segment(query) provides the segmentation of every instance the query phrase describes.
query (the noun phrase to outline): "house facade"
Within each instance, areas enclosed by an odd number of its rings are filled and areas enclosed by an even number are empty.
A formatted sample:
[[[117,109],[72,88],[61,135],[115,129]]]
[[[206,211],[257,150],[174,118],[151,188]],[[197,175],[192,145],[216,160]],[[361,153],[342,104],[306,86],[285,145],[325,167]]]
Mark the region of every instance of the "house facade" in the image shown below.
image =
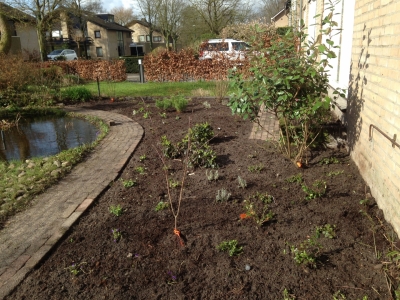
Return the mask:
[[[139,46],[143,47],[143,53],[150,53],[152,49],[151,50],[150,35],[150,24],[144,20],[134,20],[129,22],[126,26],[133,31],[132,36],[132,42],[135,46]],[[160,47],[166,48],[165,40],[163,36],[160,31],[155,30],[152,34],[153,44],[153,49]]]
[[[336,50],[337,59],[331,61],[330,84],[334,89],[338,87],[347,89],[345,97],[335,101],[335,112],[338,117],[347,127],[347,140],[351,157],[358,167],[360,172],[387,221],[391,223],[398,235],[400,235],[400,138],[400,71],[400,0],[343,0],[335,6],[334,19],[343,30],[333,38],[335,43],[341,47]],[[296,12],[299,18],[293,18],[294,21],[302,17],[306,23],[310,37],[316,37],[321,27],[313,24],[320,22],[324,14],[324,5],[328,5],[326,0],[292,1],[292,11]],[[322,15],[315,21],[314,16],[318,14]],[[360,195],[360,200],[365,199],[365,195]]]
[[[0,9],[8,18],[12,33],[12,37],[10,53],[13,54],[22,54],[26,60],[28,59],[36,54],[38,55],[39,51],[39,46],[37,32],[34,18],[4,3],[0,3]]]

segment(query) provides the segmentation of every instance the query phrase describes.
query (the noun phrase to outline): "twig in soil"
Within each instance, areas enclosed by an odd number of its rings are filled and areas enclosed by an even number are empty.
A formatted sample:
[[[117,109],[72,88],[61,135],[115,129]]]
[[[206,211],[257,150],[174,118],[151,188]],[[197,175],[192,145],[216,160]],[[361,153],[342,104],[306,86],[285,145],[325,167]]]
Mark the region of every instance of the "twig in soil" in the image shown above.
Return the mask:
[[[186,155],[182,160],[184,165],[183,169],[182,180],[181,180],[179,196],[176,207],[174,207],[174,202],[172,198],[169,181],[168,168],[164,157],[156,147],[154,146],[156,152],[162,162],[165,176],[168,196],[171,211],[174,217],[174,228],[173,232],[177,237],[180,245],[184,247],[184,241],[179,230],[177,228],[177,220],[180,212],[180,208],[182,200],[185,180],[188,172],[189,156],[190,154],[191,144],[190,117],[189,119],[188,142],[187,148]]]
[[[366,289],[354,287],[346,286],[334,286],[337,288],[345,288],[354,289],[368,291]]]

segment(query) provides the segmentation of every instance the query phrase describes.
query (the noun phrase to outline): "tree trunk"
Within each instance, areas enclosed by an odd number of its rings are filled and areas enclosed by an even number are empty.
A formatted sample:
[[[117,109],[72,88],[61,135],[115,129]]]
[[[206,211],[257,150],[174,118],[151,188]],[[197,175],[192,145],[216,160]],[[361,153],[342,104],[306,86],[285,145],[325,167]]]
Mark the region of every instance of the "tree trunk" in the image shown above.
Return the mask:
[[[8,54],[11,48],[11,35],[12,35],[10,27],[7,20],[6,16],[1,13],[0,14],[0,30],[1,34],[0,45],[0,53]]]

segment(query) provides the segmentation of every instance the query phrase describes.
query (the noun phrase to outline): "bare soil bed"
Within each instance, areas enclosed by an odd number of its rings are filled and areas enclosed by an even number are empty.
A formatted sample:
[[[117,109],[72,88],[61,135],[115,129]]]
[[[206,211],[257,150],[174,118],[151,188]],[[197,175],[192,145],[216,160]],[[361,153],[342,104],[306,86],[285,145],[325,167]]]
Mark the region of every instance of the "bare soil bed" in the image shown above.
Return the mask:
[[[395,276],[394,266],[385,255],[394,247],[388,240],[395,235],[371,197],[364,205],[359,203],[368,197],[368,190],[357,169],[345,150],[313,150],[308,165],[300,169],[282,155],[270,142],[249,139],[252,123],[231,115],[230,109],[212,99],[193,99],[185,113],[167,112],[164,118],[152,99],[113,102],[98,100],[82,106],[92,109],[109,110],[131,117],[144,128],[146,134],[121,174],[121,179],[112,183],[109,187],[44,261],[5,299],[335,299],[392,299],[388,286]],[[205,168],[190,169],[186,177],[178,222],[182,241],[174,233],[174,217],[169,209],[154,210],[160,201],[168,201],[166,180],[162,163],[155,149],[161,149],[160,137],[165,134],[173,142],[180,141],[188,131],[189,119],[191,125],[207,122],[212,126],[215,136],[209,143],[217,156],[219,178],[215,181],[208,181]],[[245,215],[245,200],[260,201],[258,194],[271,195],[268,210],[274,215],[259,226],[254,218]],[[177,183],[182,180],[182,162],[178,160],[167,160],[169,179]],[[317,179],[326,183],[326,193],[308,200],[302,186],[312,188]],[[307,252],[315,255],[315,264],[296,264],[294,249],[300,249],[302,243]],[[237,240],[237,249],[242,249],[241,254],[230,256],[228,252],[216,249],[222,242]],[[231,195],[227,202],[216,202],[217,191],[225,188]],[[110,207],[118,205],[123,208],[123,213],[118,217],[109,212]],[[121,231],[122,237],[115,242],[111,230]],[[239,188],[238,175],[248,183],[246,188]],[[172,188],[173,200],[177,200],[180,187]],[[317,232],[320,227],[320,238],[314,240],[317,244],[310,244]],[[202,103],[206,100],[212,105],[208,110]],[[130,179],[137,185],[125,187]],[[138,167],[143,167],[146,174],[140,174]]]

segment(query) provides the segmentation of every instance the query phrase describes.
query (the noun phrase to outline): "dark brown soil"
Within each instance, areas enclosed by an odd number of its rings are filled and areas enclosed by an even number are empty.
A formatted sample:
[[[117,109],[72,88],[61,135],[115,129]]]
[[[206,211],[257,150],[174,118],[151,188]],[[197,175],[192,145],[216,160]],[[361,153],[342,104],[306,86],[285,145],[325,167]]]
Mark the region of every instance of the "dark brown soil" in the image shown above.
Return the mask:
[[[133,179],[138,184],[130,188],[124,187],[121,180],[113,183],[78,222],[48,257],[7,299],[284,299],[283,293],[285,289],[298,299],[346,299],[392,299],[387,285],[391,278],[392,264],[381,264],[389,261],[385,254],[391,249],[387,237],[394,235],[390,226],[385,223],[382,214],[372,198],[364,206],[359,202],[367,197],[368,189],[350,158],[343,150],[313,151],[307,167],[300,169],[278,152],[272,144],[249,139],[252,123],[231,115],[230,109],[208,98],[212,108],[206,109],[202,104],[206,99],[194,99],[185,113],[168,112],[163,119],[151,99],[146,99],[146,105],[139,101],[95,102],[84,105],[92,109],[110,110],[131,117],[145,128],[145,136],[121,174],[123,180]],[[180,141],[188,130],[189,119],[191,124],[207,122],[214,128],[215,137],[209,143],[217,155],[219,177],[218,181],[208,182],[205,168],[190,170],[186,178],[178,222],[184,245],[174,233],[174,218],[169,208],[158,212],[154,209],[159,202],[168,200],[165,176],[162,163],[155,149],[160,149],[160,137],[165,134],[173,142]],[[322,247],[316,254],[316,267],[296,263],[289,247],[299,247],[315,234],[316,226],[335,226],[335,238],[321,236],[318,240]],[[252,218],[239,218],[245,212],[244,201],[257,193],[269,193],[275,200],[268,206],[275,216],[260,227]],[[326,181],[326,193],[315,199],[307,200],[301,184],[286,179],[301,173],[304,185],[311,187],[316,180]],[[243,253],[232,257],[226,252],[217,251],[217,247],[222,241],[236,240]],[[169,178],[181,182],[183,164],[178,160],[167,160]],[[217,190],[225,189],[232,194],[229,202],[216,202]],[[117,217],[109,212],[109,206],[120,204],[124,208],[123,214]],[[111,229],[120,229],[123,237],[115,243]],[[238,188],[238,175],[247,181],[247,188]],[[259,173],[248,170],[255,165],[264,167]],[[144,112],[138,112],[140,107],[150,112],[150,118],[143,118]],[[144,166],[146,174],[140,175],[135,168]],[[338,162],[326,163],[328,158],[337,158]],[[141,155],[146,155],[146,159],[140,163]],[[73,269],[80,272],[76,275],[72,274]],[[174,196],[179,188],[172,189]],[[174,204],[178,197],[173,196]]]

